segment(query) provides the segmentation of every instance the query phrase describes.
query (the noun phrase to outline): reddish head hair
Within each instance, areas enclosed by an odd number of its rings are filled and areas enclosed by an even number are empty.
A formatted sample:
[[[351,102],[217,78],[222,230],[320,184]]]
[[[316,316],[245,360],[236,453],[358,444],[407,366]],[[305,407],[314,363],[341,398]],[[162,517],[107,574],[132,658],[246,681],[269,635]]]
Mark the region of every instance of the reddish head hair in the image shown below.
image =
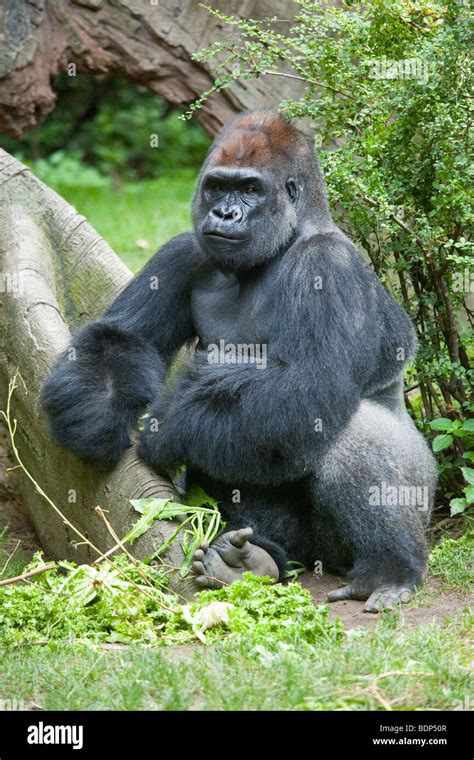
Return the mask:
[[[231,124],[231,129],[227,128],[220,134],[212,156],[212,165],[225,166],[253,166],[258,167],[267,166],[274,163],[275,157],[284,157],[291,149],[295,150],[300,142],[301,136],[289,121],[276,112],[261,110],[262,111],[247,112],[238,117]]]

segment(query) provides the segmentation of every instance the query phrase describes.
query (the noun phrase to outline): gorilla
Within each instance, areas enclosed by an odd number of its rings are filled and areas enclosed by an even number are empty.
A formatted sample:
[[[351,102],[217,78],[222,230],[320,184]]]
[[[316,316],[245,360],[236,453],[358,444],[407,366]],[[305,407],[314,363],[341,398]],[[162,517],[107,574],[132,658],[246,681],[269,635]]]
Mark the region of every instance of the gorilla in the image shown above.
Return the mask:
[[[193,569],[198,587],[215,587],[239,578],[245,570],[282,579],[291,559],[312,567],[318,561],[327,572],[348,576],[346,585],[329,594],[330,601],[349,599],[366,600],[365,611],[372,612],[406,601],[427,572],[426,534],[436,482],[436,470],[431,453],[403,406],[403,367],[416,350],[413,324],[331,218],[323,180],[311,143],[277,112],[260,110],[241,114],[218,134],[199,175],[192,208],[193,230],[177,236],[159,250],[100,318],[80,330],[43,385],[42,398],[56,441],[82,457],[112,469],[119,460],[141,413],[150,404],[150,413],[140,437],[139,456],[158,473],[170,473],[185,464],[187,482],[197,484],[217,500],[227,528],[211,545],[203,544],[195,553]],[[190,347],[183,367],[166,374],[180,348]]]

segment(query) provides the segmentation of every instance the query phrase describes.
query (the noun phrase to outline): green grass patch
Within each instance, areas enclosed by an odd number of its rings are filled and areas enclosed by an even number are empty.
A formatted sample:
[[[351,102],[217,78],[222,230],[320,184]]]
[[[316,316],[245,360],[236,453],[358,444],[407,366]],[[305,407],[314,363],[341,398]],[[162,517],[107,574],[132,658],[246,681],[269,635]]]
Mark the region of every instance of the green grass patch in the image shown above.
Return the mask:
[[[25,583],[0,587],[0,699],[51,710],[143,710],[208,710],[459,709],[467,705],[472,684],[468,643],[473,619],[466,609],[453,620],[406,628],[402,610],[382,614],[375,628],[356,628],[346,632],[339,620],[330,621],[328,605],[313,606],[310,595],[297,581],[286,586],[249,575],[228,587],[198,594],[196,601],[183,606],[166,588],[163,572],[141,564],[140,571],[123,556],[114,559],[115,568],[106,565],[76,567],[63,562],[60,571],[50,570]],[[453,553],[441,544],[443,559]],[[145,584],[141,570],[154,585]],[[43,561],[38,556],[31,567],[38,566]]]

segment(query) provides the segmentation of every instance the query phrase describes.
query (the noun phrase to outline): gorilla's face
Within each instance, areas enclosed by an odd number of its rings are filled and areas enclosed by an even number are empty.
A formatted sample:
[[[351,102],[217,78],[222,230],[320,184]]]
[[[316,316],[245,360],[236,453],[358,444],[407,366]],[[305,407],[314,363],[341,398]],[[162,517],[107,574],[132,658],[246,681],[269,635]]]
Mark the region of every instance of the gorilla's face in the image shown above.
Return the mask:
[[[201,181],[194,206],[194,217],[195,231],[204,251],[218,268],[236,272],[243,271],[262,263],[276,255],[288,242],[296,225],[296,214],[294,204],[296,196],[296,183],[291,179],[276,181],[269,172],[235,167],[214,167],[205,172]]]

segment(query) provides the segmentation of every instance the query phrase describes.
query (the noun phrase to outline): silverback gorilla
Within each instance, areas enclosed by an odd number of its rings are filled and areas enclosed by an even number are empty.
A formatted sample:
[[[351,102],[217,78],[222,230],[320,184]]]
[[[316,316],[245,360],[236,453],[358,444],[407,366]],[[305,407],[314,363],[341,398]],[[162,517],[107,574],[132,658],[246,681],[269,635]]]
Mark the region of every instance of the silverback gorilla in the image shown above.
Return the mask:
[[[41,394],[56,440],[80,456],[112,468],[118,463],[141,412],[151,403],[150,416],[141,435],[139,454],[157,473],[168,473],[184,462],[189,483],[197,483],[218,500],[227,531],[196,552],[193,568],[198,586],[210,587],[234,580],[246,570],[281,578],[290,559],[310,566],[321,561],[324,571],[347,575],[347,585],[329,594],[331,601],[350,598],[365,600],[368,613],[406,601],[425,575],[427,560],[425,528],[429,519],[436,480],[433,456],[405,410],[403,399],[403,367],[415,350],[414,327],[330,216],[324,184],[311,144],[291,124],[276,113],[264,110],[241,114],[218,135],[201,170],[193,203],[193,231],[177,236],[156,253],[101,318],[80,329],[72,341],[76,351],[60,357]],[[164,384],[165,373],[179,348],[188,343],[196,348],[174,382]]]

